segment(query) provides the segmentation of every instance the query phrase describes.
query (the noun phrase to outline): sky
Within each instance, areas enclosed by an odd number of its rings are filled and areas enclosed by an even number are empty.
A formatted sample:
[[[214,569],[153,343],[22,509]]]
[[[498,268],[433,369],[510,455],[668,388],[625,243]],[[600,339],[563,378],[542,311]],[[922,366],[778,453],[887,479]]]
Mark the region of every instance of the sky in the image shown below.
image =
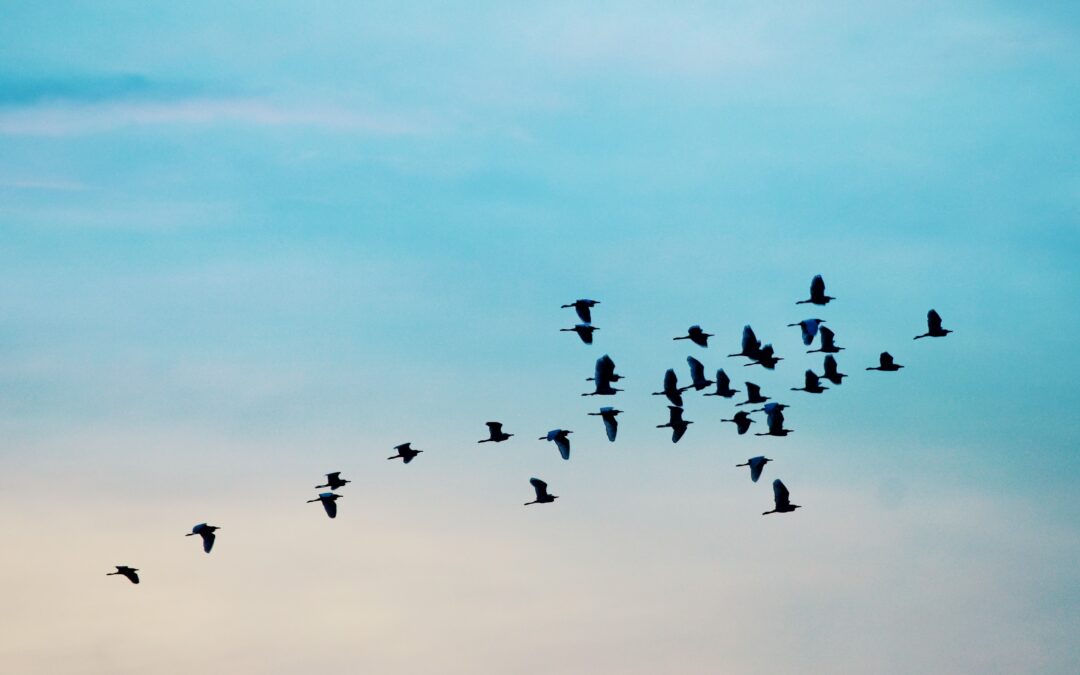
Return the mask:
[[[1080,510],[1075,338],[1080,328],[1080,12],[1071,3],[947,2],[898,3],[318,3],[8,3],[0,27],[0,468],[0,660],[5,671],[34,674],[346,671],[388,673],[1076,673],[1080,657]],[[732,401],[687,393],[688,434],[673,446],[659,389],[667,367],[686,379],[688,354],[790,405],[786,439],[735,435]],[[821,365],[786,324],[820,316],[836,331],[845,383],[818,396],[788,390]],[[624,376],[618,441],[610,444],[592,411],[612,401],[582,398],[596,358],[607,353]],[[730,357],[747,322],[786,359],[771,373]],[[308,500],[329,470],[350,478],[334,521]],[[576,320],[561,304],[596,297],[594,346],[560,331]],[[772,479],[783,479],[800,511],[770,517]],[[203,520],[222,527],[211,556],[183,534]],[[823,308],[796,304],[819,273],[837,300]],[[574,430],[570,462],[536,438],[557,427]],[[527,508],[530,476],[546,479],[559,501]],[[914,343],[934,307],[954,334]],[[673,339],[694,323],[715,334],[707,350]],[[761,453],[773,459],[756,485],[735,464]],[[478,445],[488,420],[504,421],[510,442]],[[907,368],[896,374],[865,372],[885,349]],[[405,440],[426,452],[408,466],[385,460]],[[120,563],[140,568],[140,586],[104,574]]]

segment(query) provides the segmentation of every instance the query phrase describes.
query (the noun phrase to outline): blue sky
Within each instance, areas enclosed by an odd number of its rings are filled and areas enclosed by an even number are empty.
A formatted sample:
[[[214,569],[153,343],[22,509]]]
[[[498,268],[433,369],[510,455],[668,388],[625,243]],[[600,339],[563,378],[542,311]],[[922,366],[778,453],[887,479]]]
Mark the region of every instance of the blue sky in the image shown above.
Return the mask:
[[[327,4],[317,9],[269,3],[39,4],[5,8],[0,45],[0,525],[17,556],[0,561],[6,596],[0,656],[23,672],[184,672],[217,664],[263,673],[333,666],[332,652],[374,672],[1004,672],[1072,673],[1080,618],[1077,533],[1075,392],[1080,190],[1077,14],[1069,5],[992,3],[679,5]],[[690,354],[791,404],[789,439],[737,437],[726,424],[730,402],[689,397],[689,434],[674,447],[663,429],[664,403],[648,394]],[[805,355],[791,322],[813,315],[828,319],[846,350],[837,357],[849,380],[819,398],[786,390],[821,359]],[[582,381],[603,352],[627,375],[620,442],[608,445]],[[804,510],[762,520],[771,495],[731,465],[763,452]],[[354,478],[333,524],[304,505],[320,475],[336,469]],[[748,322],[787,359],[772,374],[728,358]],[[598,297],[596,346],[557,331],[574,320],[560,303]],[[203,519],[226,527],[209,558],[178,536]],[[522,514],[530,475],[547,478],[560,502]],[[557,426],[574,429],[574,458],[567,464],[536,437]],[[932,306],[957,333],[944,340],[911,342]],[[839,300],[825,308],[795,307],[818,272]],[[144,569],[147,582],[132,590],[100,575],[124,561]],[[516,438],[495,448],[476,445],[486,419],[502,419]],[[707,351],[670,340],[694,322],[719,335]],[[383,460],[405,439],[428,451],[406,469]],[[863,371],[886,348],[908,367],[895,376]]]

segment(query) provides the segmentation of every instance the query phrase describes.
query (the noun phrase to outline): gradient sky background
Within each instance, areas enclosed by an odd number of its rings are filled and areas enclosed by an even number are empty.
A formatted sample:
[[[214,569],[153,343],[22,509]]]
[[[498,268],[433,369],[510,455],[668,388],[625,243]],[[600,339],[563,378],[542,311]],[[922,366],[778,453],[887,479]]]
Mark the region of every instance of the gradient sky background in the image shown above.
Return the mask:
[[[320,3],[319,8],[267,1],[241,3],[6,3],[0,23],[0,616],[0,669],[14,673],[366,672],[375,673],[1075,673],[1080,667],[1080,529],[1077,397],[1080,272],[1080,14],[1073,3],[795,3],[572,4]],[[688,353],[791,404],[788,439],[739,437],[724,423],[732,402],[689,395],[687,437],[672,446],[657,389],[668,366],[685,376]],[[837,330],[846,384],[819,397],[786,390],[819,365],[785,324],[817,314]],[[583,381],[604,352],[627,378],[619,442],[607,443]],[[787,359],[771,374],[726,358],[748,322]],[[562,302],[598,297],[596,346],[556,331],[574,321]],[[324,472],[352,477],[335,522],[307,500]],[[786,481],[800,512],[767,518],[773,477]],[[795,307],[818,272],[839,300],[825,308]],[[182,535],[204,519],[223,527],[211,557]],[[570,463],[536,437],[557,426],[575,430]],[[535,474],[563,497],[553,506],[522,508]],[[670,339],[694,322],[719,335],[707,351]],[[955,335],[913,342],[933,306]],[[733,465],[761,452],[775,459],[758,485]],[[909,367],[895,375],[864,372],[884,348]],[[489,418],[505,421],[512,442],[477,446]],[[407,467],[383,459],[406,439],[427,452]],[[142,569],[140,587],[103,575],[118,563]]]

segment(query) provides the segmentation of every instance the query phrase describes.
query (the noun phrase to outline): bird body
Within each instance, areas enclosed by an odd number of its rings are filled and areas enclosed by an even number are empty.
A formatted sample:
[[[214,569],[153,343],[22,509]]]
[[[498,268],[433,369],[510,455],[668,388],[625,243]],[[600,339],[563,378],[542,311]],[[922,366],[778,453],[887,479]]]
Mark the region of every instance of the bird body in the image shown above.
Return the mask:
[[[334,472],[326,474],[327,480],[327,484],[315,486],[316,489],[323,488],[327,488],[331,490],[339,489],[351,481],[340,478],[340,472]]]
[[[201,523],[194,526],[191,532],[184,536],[192,536],[197,535],[201,536],[205,553],[209,554],[213,548],[216,538],[215,531],[221,528],[215,526],[211,526],[206,523]]]
[[[713,336],[713,334],[706,333],[699,324],[688,327],[688,335],[674,338],[672,340],[682,340],[687,339],[696,344],[702,347],[708,347],[708,338]]]
[[[687,357],[687,361],[690,369],[692,383],[691,387],[697,391],[705,389],[714,382],[706,378],[703,364],[693,357]],[[688,387],[683,390],[691,388]]]
[[[652,395],[661,395],[666,396],[673,405],[681,407],[684,403],[681,395],[682,389],[678,388],[677,376],[673,369],[668,369],[665,373],[663,388],[660,392],[653,392]]]
[[[810,288],[810,299],[799,301],[795,304],[805,304],[826,305],[830,301],[836,298],[825,294],[825,283],[821,275],[816,275],[812,280]]]
[[[745,435],[754,421],[746,411],[740,411],[734,414],[733,419],[722,419],[721,422],[731,422],[737,425],[738,435]]]
[[[774,513],[789,513],[802,506],[791,504],[789,493],[785,485],[778,479],[773,481],[774,499],[774,510],[763,512],[762,516]]]
[[[600,329],[587,324],[578,324],[573,327],[560,329],[561,332],[573,332],[577,333],[582,342],[586,344],[593,344],[593,332]]]
[[[669,420],[666,424],[657,425],[657,428],[668,427],[672,429],[672,442],[676,443],[684,436],[689,424],[694,423],[683,419],[683,408],[676,406],[668,406],[669,410]]]
[[[321,502],[328,517],[332,519],[336,518],[337,510],[336,500],[341,498],[341,496],[332,492],[325,492],[319,494],[317,498],[308,501],[306,503]]]
[[[565,460],[569,460],[570,456],[570,443],[568,436],[572,431],[560,429],[555,429],[548,432],[546,436],[538,438],[544,440],[554,442],[561,456]]]
[[[926,337],[944,337],[953,331],[948,329],[944,329],[942,325],[942,318],[934,309],[930,309],[927,315],[928,332],[917,336],[913,339],[918,339]]]
[[[803,391],[816,394],[823,393],[827,388],[821,386],[819,377],[811,370],[809,369],[805,371],[804,378],[804,387],[800,388],[790,388],[794,391]]]
[[[424,451],[411,448],[411,442],[407,442],[393,447],[399,453],[386,459],[391,460],[399,458],[402,459],[404,464],[408,464],[420,454]]]
[[[773,460],[771,460],[763,456],[757,456],[747,460],[747,462],[742,464],[737,464],[736,467],[746,466],[750,467],[752,481],[757,483],[763,471],[764,465]]]
[[[581,321],[587,324],[591,323],[591,308],[601,302],[588,299],[579,299],[571,303],[562,305],[561,308],[574,308]]]
[[[499,422],[489,422],[491,421],[485,423],[489,430],[489,438],[478,441],[478,443],[493,442],[498,443],[509,439],[513,434],[505,433],[502,428],[504,426]]]
[[[137,573],[139,569],[121,565],[123,566],[115,566],[117,571],[105,574],[108,576],[115,575],[120,575],[126,577],[132,584],[139,584],[140,580]]]
[[[559,498],[558,496],[552,495],[548,492],[547,483],[535,477],[530,479],[530,483],[534,488],[536,495],[536,500],[529,502],[527,502],[523,505],[527,505],[539,503],[550,503]]]
[[[890,353],[886,352],[882,352],[879,357],[879,366],[875,367],[867,367],[866,370],[874,370],[886,372],[895,372],[904,367],[904,366],[895,363],[894,359]]]
[[[704,396],[718,396],[731,399],[738,390],[733,390],[730,385],[730,379],[723,369],[718,369],[716,375],[716,391],[707,393]]]
[[[803,344],[809,346],[817,335],[820,324],[825,322],[821,319],[814,318],[803,320],[797,323],[788,324],[788,327],[792,327],[797,326],[801,328]]]
[[[617,415],[623,412],[612,407],[601,407],[599,412],[587,414],[591,416],[600,416],[604,423],[607,436],[610,442],[615,442],[618,428]]]

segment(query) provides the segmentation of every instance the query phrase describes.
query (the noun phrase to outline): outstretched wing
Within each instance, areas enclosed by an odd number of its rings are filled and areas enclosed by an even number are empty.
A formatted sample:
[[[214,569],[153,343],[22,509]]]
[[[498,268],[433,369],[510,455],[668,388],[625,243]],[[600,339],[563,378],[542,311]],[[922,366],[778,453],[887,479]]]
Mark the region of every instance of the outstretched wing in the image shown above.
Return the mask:
[[[612,415],[604,415],[603,419],[607,436],[610,442],[614,442],[616,438],[618,426],[617,419]]]
[[[537,478],[531,478],[530,483],[533,487],[535,491],[537,500],[542,500],[548,495],[547,488],[547,483]]]
[[[788,490],[779,478],[773,481],[774,499],[777,510],[791,506]]]
[[[886,352],[881,352],[879,359],[881,367],[891,367],[894,363],[894,359],[890,353]]]
[[[502,423],[498,422],[487,422],[485,423],[489,430],[489,434],[492,436],[498,436],[502,431]]]
[[[730,390],[730,378],[723,369],[718,369],[716,376],[716,382],[718,386],[718,390],[726,392]]]
[[[692,380],[695,389],[701,389],[707,386],[708,382],[705,376],[703,364],[693,357],[687,357],[687,362],[689,366]]]
[[[812,280],[810,288],[810,292],[811,298],[819,298],[824,296],[825,292],[825,283],[821,275],[816,275]]]
[[[928,328],[930,333],[942,331],[942,320],[940,316],[935,310],[931,309],[927,315]]]
[[[336,518],[337,512],[337,508],[336,501],[329,499],[321,499],[322,504],[328,517],[332,519]]]
[[[560,453],[561,457],[565,460],[569,460],[570,456],[570,443],[568,437],[565,435],[559,435],[553,439]]]
[[[827,327],[822,326],[819,330],[821,337],[821,347],[824,349],[832,349],[834,346],[834,341],[835,335],[833,331]]]
[[[591,316],[590,305],[585,302],[577,301],[574,306],[577,314],[583,323],[591,323]]]
[[[205,552],[209,554],[213,548],[216,537],[215,533],[211,531],[203,531],[201,534],[203,541],[203,547]]]
[[[749,459],[749,463],[751,471],[751,478],[753,482],[758,482],[766,462],[764,456],[760,456]]]
[[[742,341],[742,353],[745,355],[755,354],[760,347],[760,343],[750,325],[745,325],[743,330]]]

